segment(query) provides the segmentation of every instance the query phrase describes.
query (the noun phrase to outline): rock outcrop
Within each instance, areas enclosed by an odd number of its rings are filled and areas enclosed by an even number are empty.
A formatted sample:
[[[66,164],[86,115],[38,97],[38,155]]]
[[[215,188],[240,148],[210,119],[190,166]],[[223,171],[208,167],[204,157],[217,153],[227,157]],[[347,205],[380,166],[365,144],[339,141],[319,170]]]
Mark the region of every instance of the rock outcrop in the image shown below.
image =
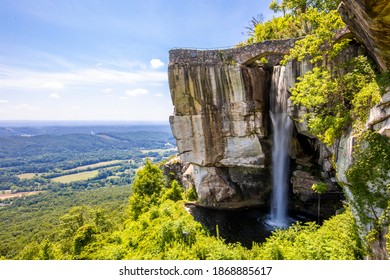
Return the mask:
[[[378,133],[388,138],[390,138],[390,87],[388,87],[385,94],[382,97],[380,102],[373,107],[370,111],[369,120],[368,118],[367,125],[366,123],[367,128],[372,129],[378,131]]]
[[[389,255],[386,248],[386,234],[388,230],[389,219],[387,215],[389,210],[388,202],[390,199],[390,193],[388,189],[390,182],[390,171],[382,173],[382,178],[365,182],[365,186],[359,186],[367,191],[364,195],[360,195],[350,189],[350,182],[348,182],[347,173],[354,164],[354,154],[359,147],[352,130],[342,136],[337,147],[334,152],[336,161],[337,179],[339,183],[346,186],[344,189],[359,227],[359,233],[363,241],[367,244],[371,251],[370,257],[376,259],[388,259]],[[366,48],[368,52],[375,61],[382,72],[390,70],[390,2],[386,0],[369,1],[365,0],[343,0],[339,6],[339,11],[344,21],[355,36]],[[374,131],[385,137],[385,149],[389,150],[390,144],[390,88],[387,88],[380,102],[373,107],[370,112],[366,127],[367,131]],[[370,234],[376,236],[373,241],[367,241],[366,237]],[[370,148],[368,143],[359,143],[367,148]],[[384,159],[378,158],[374,161],[379,162]],[[376,199],[370,199],[370,197],[376,197]],[[385,203],[379,203],[382,199]],[[379,170],[372,170],[373,173]],[[378,147],[370,147],[372,148],[378,149]],[[374,169],[378,168],[374,165]]]
[[[362,0],[343,0],[339,7],[339,12],[351,31],[355,34],[357,39],[361,41],[366,47],[368,51],[383,71],[390,70],[390,2],[387,0],[378,0],[374,1]]]
[[[291,157],[295,163],[294,168],[307,164],[321,170],[320,164],[326,163],[322,180],[330,180],[333,174],[328,174],[332,167],[329,161],[330,155],[307,130],[307,124],[297,121],[304,110],[288,104],[289,90],[301,76],[313,67],[308,61],[300,62],[293,61],[281,68],[279,62],[288,49],[292,47],[295,40],[281,40],[261,43],[245,47],[223,50],[200,51],[175,49],[170,51],[169,82],[172,100],[175,107],[174,115],[169,118],[173,134],[176,139],[181,162],[190,163],[188,170],[184,171],[186,179],[183,180],[187,186],[194,184],[201,204],[209,206],[226,207],[236,207],[255,203],[267,205],[270,200],[272,179],[270,175],[272,171],[272,133],[270,114],[271,107],[280,106],[296,121],[293,133]],[[353,46],[340,56],[344,58],[356,55],[357,48]],[[254,60],[265,56],[268,62],[264,65]],[[300,206],[300,210],[311,212],[307,207]],[[296,199],[301,200],[301,196],[296,193]],[[294,205],[303,205],[292,201]],[[281,70],[284,74],[280,80]],[[281,90],[275,89],[284,86]]]
[[[176,139],[181,160],[192,164],[193,175],[200,202],[209,205],[239,202],[252,199],[259,199],[270,191],[268,171],[265,167],[269,165],[270,151],[267,136],[269,134],[267,120],[268,95],[267,90],[270,80],[270,73],[259,67],[251,67],[238,64],[231,65],[224,62],[206,65],[198,61],[184,60],[169,64],[169,81],[173,103],[175,107],[175,114],[170,119],[172,131]],[[175,52],[171,52],[172,61],[176,61]]]

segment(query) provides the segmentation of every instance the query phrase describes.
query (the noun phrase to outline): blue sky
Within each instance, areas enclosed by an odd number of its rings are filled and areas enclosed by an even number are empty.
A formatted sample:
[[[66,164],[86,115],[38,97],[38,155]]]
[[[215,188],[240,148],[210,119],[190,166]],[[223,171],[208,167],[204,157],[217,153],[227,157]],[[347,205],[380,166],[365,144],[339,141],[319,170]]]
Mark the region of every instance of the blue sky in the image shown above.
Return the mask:
[[[0,0],[0,120],[122,120],[167,121],[173,110],[167,79],[168,51],[174,47],[210,48],[232,46],[246,39],[245,28],[252,17],[262,13],[266,19],[272,15],[268,8],[269,1],[255,0],[78,0]]]

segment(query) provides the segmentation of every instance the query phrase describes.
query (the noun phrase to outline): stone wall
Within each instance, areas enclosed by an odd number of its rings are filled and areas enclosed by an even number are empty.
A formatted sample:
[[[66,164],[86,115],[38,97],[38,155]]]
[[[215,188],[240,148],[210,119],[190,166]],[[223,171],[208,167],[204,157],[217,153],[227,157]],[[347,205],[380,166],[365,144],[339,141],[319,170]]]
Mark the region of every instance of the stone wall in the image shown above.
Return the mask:
[[[238,64],[247,65],[260,58],[269,55],[278,55],[279,59],[281,59],[283,55],[288,54],[290,48],[294,46],[296,39],[286,39],[284,40],[271,40],[246,46],[233,48],[212,50],[181,49],[172,49],[169,53],[169,60],[171,64],[185,63],[193,65],[203,65],[223,63],[228,64]],[[274,62],[278,64],[278,61]]]

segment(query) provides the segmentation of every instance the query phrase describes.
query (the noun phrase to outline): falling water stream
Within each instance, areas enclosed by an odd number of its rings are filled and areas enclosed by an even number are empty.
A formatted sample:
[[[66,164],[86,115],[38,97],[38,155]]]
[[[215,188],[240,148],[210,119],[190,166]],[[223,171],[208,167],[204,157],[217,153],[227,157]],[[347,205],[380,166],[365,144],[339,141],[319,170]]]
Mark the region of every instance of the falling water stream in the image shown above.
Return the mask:
[[[285,113],[271,113],[271,117],[274,130],[273,142],[274,141],[272,161],[273,161],[273,173],[272,177],[273,181],[273,188],[271,212],[271,220],[277,227],[284,227],[287,223],[287,203],[289,171],[289,148],[291,136],[292,122]]]
[[[270,107],[270,113],[272,122],[273,134],[272,167],[273,191],[271,209],[271,218],[270,223],[277,227],[285,227],[289,225],[287,213],[287,200],[289,181],[289,166],[290,146],[292,131],[292,122],[287,113],[287,102],[288,96],[285,78],[285,66],[275,66],[273,73],[270,94],[271,98]]]

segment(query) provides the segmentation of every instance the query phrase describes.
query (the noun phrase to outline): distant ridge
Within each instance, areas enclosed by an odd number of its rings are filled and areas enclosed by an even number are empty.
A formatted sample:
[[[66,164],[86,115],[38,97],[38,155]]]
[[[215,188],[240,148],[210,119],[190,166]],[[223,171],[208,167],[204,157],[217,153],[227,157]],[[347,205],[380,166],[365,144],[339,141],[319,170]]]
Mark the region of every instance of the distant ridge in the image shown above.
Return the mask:
[[[144,121],[108,120],[0,120],[0,127],[31,127],[54,126],[94,126],[117,125],[128,125],[132,126],[137,125],[169,125],[169,121]]]

